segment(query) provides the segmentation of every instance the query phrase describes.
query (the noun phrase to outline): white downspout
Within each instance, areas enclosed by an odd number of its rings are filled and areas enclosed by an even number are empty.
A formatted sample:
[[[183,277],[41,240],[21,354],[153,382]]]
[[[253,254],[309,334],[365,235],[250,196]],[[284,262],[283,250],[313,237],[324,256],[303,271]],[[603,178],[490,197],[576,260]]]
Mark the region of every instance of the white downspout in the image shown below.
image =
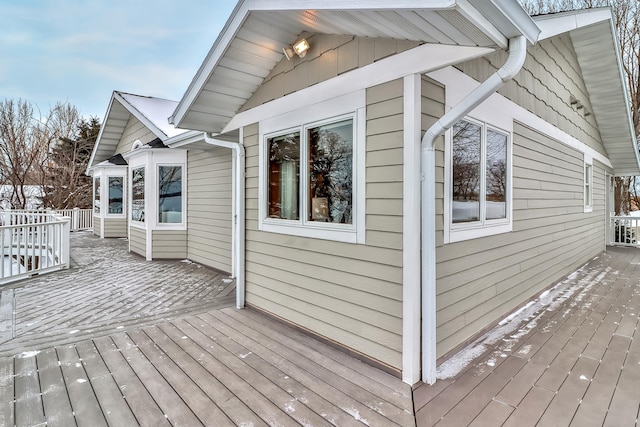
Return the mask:
[[[458,104],[446,113],[433,125],[427,131],[422,139],[421,148],[422,185],[421,194],[421,212],[422,232],[421,237],[422,277],[422,380],[427,383],[432,384],[436,382],[436,269],[435,202],[436,198],[435,183],[435,139],[490,96],[506,82],[511,79],[520,71],[526,58],[526,39],[522,35],[509,39],[509,55],[504,65],[495,73],[468,95]]]
[[[239,143],[224,141],[210,137],[205,131],[204,136],[204,140],[207,144],[232,149],[234,153],[235,166],[234,187],[235,198],[234,203],[232,241],[234,270],[231,274],[235,277],[236,285],[236,307],[240,309],[245,307],[245,285],[244,278],[245,270],[244,266],[245,240],[245,182],[244,178],[245,174],[245,149],[242,143],[243,135],[243,130],[240,128],[240,134]]]

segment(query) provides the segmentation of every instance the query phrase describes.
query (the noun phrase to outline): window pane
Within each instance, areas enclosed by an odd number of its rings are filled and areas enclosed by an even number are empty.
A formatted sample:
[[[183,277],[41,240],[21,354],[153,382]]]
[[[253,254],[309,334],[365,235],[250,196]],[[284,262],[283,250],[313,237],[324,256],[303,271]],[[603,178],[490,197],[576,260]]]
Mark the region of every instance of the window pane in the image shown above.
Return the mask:
[[[138,168],[132,170],[132,185],[131,219],[135,221],[144,222],[145,220],[145,172],[144,168]]]
[[[159,166],[159,223],[182,223],[182,189],[181,166]]]
[[[267,139],[269,156],[268,217],[273,218],[299,220],[299,190],[300,168],[300,133],[296,132]]]
[[[489,129],[487,130],[486,181],[486,219],[502,219],[506,218],[506,214],[507,164],[507,135]]]
[[[100,213],[100,177],[98,177],[94,179],[94,212],[96,213]]]
[[[454,125],[453,129],[452,158],[453,172],[452,187],[452,223],[460,223],[478,221],[480,217],[479,199],[480,185],[480,159],[481,137],[481,126],[462,120]]]
[[[111,214],[122,214],[123,210],[123,177],[108,177],[109,184],[109,188],[108,211]]]
[[[309,157],[309,204],[308,220],[312,221],[352,224],[353,203],[352,196],[353,182],[353,121],[351,119],[340,122],[308,129]]]

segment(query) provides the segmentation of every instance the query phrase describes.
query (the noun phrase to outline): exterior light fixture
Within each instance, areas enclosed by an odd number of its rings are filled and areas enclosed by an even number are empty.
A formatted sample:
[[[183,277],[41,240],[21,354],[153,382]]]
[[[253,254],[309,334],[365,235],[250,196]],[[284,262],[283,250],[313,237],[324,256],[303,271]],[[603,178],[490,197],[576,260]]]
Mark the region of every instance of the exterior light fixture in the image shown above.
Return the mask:
[[[284,53],[288,60],[292,60],[291,59],[295,53],[301,58],[305,56],[307,51],[309,50],[310,46],[307,40],[303,38],[297,40],[293,45],[289,46],[285,46],[283,49]]]

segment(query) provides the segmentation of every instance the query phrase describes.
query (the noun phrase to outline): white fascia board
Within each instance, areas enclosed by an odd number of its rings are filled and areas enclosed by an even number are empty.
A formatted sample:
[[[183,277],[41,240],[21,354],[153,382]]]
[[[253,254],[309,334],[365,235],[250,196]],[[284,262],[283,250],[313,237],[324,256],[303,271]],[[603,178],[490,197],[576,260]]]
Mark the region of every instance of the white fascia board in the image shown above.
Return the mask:
[[[152,122],[141,112],[131,104],[118,92],[114,92],[114,98],[120,102],[124,107],[150,130],[159,138],[164,142],[167,138],[167,135],[161,130]]]
[[[115,90],[112,94],[107,110],[105,114],[105,119],[101,126],[100,131],[93,149],[88,165],[85,175],[89,175],[100,143],[102,138],[103,132],[106,126],[105,125],[108,120],[114,100]]]
[[[612,12],[610,8],[600,8],[596,9],[587,9],[562,13],[545,15],[541,15],[533,18],[537,25],[542,31],[538,40],[544,40],[555,36],[561,34],[607,20],[613,22]]]
[[[306,0],[304,3],[299,0],[245,0],[244,3],[249,10],[264,11],[293,10],[378,10],[387,9],[391,10],[404,9],[444,9],[454,7],[460,0],[399,0],[392,2],[385,0]]]
[[[189,131],[182,134],[175,136],[164,141],[165,145],[171,148],[176,148],[185,146],[190,144],[199,142],[204,141],[204,137],[203,132],[199,131]]]
[[[523,35],[529,43],[535,44],[541,31],[535,22],[517,1],[493,0],[459,0],[459,2],[468,1],[473,4],[476,9],[481,11],[494,26],[499,29],[501,34],[508,39],[516,36]]]
[[[193,79],[169,120],[174,126],[179,127],[186,114],[204,87],[211,74],[216,67],[247,17],[249,13],[249,7],[248,3],[252,2],[240,0],[232,12],[232,13]]]
[[[271,117],[290,111],[364,89],[412,74],[420,74],[483,56],[495,51],[490,48],[454,46],[438,44],[425,44],[344,74],[274,100],[235,115],[221,133],[226,133]]]

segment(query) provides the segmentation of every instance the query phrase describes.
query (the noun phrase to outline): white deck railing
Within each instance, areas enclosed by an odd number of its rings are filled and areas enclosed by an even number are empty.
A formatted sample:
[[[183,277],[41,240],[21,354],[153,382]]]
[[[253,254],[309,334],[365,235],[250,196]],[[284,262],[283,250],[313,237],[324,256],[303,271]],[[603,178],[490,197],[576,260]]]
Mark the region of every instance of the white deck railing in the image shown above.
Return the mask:
[[[2,258],[0,265],[0,284],[11,282],[42,273],[69,268],[69,249],[70,217],[45,212],[3,211],[0,214],[0,246]]]
[[[54,210],[50,209],[42,210],[10,210],[0,211],[1,212],[9,212],[13,214],[30,214],[37,215],[58,214],[62,216],[70,218],[70,232],[92,229],[93,227],[93,208],[86,209],[74,208],[72,209],[64,209]]]
[[[610,244],[614,245],[640,247],[640,217],[636,216],[614,216],[616,217],[611,217],[609,235]]]

